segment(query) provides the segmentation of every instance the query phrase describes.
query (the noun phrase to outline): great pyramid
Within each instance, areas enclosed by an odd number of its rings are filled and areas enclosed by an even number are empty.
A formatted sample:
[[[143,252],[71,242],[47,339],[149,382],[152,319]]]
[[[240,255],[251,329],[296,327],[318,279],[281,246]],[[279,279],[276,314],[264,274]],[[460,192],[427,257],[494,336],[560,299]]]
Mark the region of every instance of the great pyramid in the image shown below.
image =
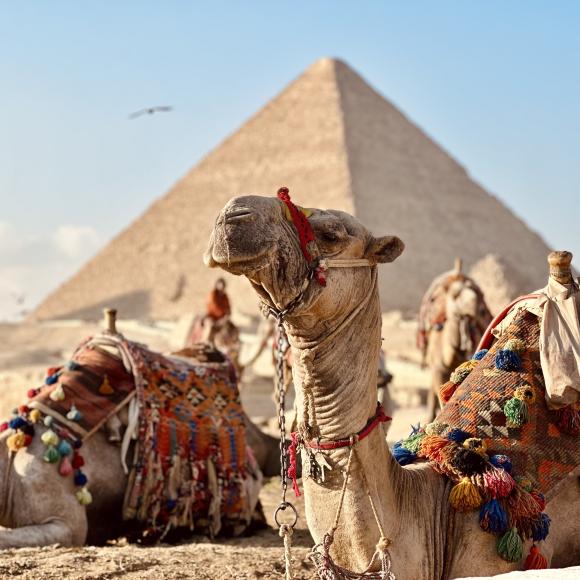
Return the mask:
[[[449,269],[455,256],[461,256],[467,268],[487,254],[497,254],[518,282],[517,292],[523,292],[545,284],[547,245],[498,200],[473,181],[462,166],[367,83],[345,63],[334,59],[321,59],[312,66],[181,179],[178,183],[39,306],[32,316],[37,319],[74,318],[97,318],[103,306],[117,306],[124,317],[174,319],[185,313],[202,310],[208,290],[219,273],[205,268],[201,260],[216,214],[232,195],[255,193],[273,196],[280,185],[288,186],[295,201],[303,206],[342,209],[355,214],[376,234],[397,234],[406,242],[406,252],[395,264],[381,268],[380,281],[383,309],[415,313],[423,294],[433,277]],[[257,301],[245,279],[229,277],[229,287],[234,306],[247,313],[257,313]]]

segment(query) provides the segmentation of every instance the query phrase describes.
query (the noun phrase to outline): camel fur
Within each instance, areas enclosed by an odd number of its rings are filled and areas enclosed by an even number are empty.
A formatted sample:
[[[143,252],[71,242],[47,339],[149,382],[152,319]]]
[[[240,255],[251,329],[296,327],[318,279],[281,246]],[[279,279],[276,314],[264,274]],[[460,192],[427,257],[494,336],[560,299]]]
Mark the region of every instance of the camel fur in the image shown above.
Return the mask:
[[[311,281],[304,290],[308,269],[294,224],[287,219],[284,204],[276,198],[245,196],[231,199],[217,217],[205,257],[206,265],[247,277],[262,302],[281,311],[302,292],[301,304],[285,318],[285,326],[294,354],[293,372],[301,432],[314,430],[324,440],[344,439],[359,431],[376,412],[376,376],[381,338],[381,317],[375,265],[395,260],[403,250],[403,242],[394,236],[376,238],[351,215],[334,210],[312,210],[309,219],[322,255],[333,258],[367,258],[373,267],[328,269],[326,287]],[[452,483],[423,462],[403,469],[394,459],[380,429],[376,429],[359,444],[331,554],[336,563],[356,572],[366,569],[380,536],[361,477],[364,472],[385,534],[389,538],[393,572],[399,580],[428,580],[497,574],[516,569],[519,565],[506,563],[496,554],[495,537],[480,531],[477,514],[455,512],[447,503]],[[580,551],[580,496],[578,478],[572,478],[549,503],[546,510],[554,524],[543,551],[553,566],[570,565]],[[303,481],[308,528],[317,544],[330,529],[338,506],[348,449],[337,449],[325,453],[332,469],[321,484],[309,478]],[[314,413],[305,406],[305,396],[312,394]]]

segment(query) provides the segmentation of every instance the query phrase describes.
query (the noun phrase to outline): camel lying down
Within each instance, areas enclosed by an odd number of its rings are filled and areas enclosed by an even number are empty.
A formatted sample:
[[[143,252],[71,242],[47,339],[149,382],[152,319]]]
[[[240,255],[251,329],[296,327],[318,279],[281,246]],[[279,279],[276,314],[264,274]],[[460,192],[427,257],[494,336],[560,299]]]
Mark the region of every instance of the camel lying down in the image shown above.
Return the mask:
[[[214,535],[220,533],[239,534],[250,525],[258,500],[264,470],[269,475],[279,474],[278,442],[262,434],[244,415],[231,365],[215,350],[212,362],[164,357],[110,332],[82,344],[65,367],[50,370],[45,387],[29,391],[30,400],[2,428],[0,462],[0,526],[0,548],[50,545],[79,546],[86,542],[100,543],[127,531],[139,530],[152,541],[175,529]],[[253,443],[254,453],[246,446]]]
[[[206,265],[247,277],[265,308],[282,317],[293,353],[293,378],[297,393],[298,431],[295,436],[305,472],[314,475],[303,480],[308,527],[317,545],[314,558],[323,577],[334,578],[351,577],[343,570],[377,572],[367,577],[424,580],[489,575],[520,569],[522,561],[507,561],[498,555],[498,536],[481,530],[478,510],[461,511],[450,506],[450,497],[478,499],[484,491],[478,478],[466,480],[457,492],[455,480],[434,470],[431,463],[423,460],[403,468],[390,452],[380,426],[385,419],[376,406],[376,374],[381,338],[381,316],[377,283],[377,265],[393,261],[403,252],[403,242],[394,236],[375,238],[354,217],[339,211],[313,209],[303,210],[291,203],[286,189],[279,191],[279,199],[247,195],[232,199],[218,215],[205,258]],[[580,487],[578,475],[570,474],[550,496],[544,510],[552,523],[550,533],[540,546],[543,556],[552,567],[570,565],[580,560]],[[450,450],[483,470],[489,470],[487,460],[475,451],[454,442]],[[530,540],[522,547],[518,528],[512,533],[511,556],[528,553]],[[445,430],[440,431],[441,447],[451,445]],[[529,497],[518,483],[517,497]],[[310,467],[325,465],[324,476]]]

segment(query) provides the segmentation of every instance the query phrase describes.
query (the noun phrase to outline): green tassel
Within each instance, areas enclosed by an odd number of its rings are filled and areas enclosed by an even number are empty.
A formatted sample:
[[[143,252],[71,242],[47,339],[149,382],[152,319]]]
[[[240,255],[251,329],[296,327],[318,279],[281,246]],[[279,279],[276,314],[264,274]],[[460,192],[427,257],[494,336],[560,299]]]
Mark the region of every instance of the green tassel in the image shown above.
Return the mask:
[[[517,562],[521,560],[523,556],[523,542],[515,526],[508,531],[498,540],[497,549],[498,554],[505,560],[509,562]]]
[[[56,463],[60,458],[60,454],[57,449],[53,446],[49,446],[46,450],[43,457],[44,461],[48,463]]]
[[[508,426],[513,427],[522,427],[528,420],[528,408],[527,403],[513,396],[504,406],[504,413],[507,419]]]
[[[419,433],[413,434],[406,439],[402,441],[402,446],[406,449],[416,454],[419,450],[420,445],[422,440],[426,435],[423,431]]]

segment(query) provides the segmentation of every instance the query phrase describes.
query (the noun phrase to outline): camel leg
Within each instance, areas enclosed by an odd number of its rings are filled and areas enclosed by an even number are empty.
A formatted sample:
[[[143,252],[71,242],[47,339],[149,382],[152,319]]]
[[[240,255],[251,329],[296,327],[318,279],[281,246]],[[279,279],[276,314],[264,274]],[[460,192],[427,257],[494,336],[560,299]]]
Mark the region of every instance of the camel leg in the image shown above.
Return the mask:
[[[439,398],[439,389],[443,383],[443,373],[435,369],[432,372],[432,377],[431,388],[428,397],[428,413],[429,421],[432,422],[435,418],[438,412],[443,406],[442,402]]]
[[[30,525],[17,528],[0,528],[0,549],[28,547],[38,547],[59,544],[62,546],[71,546],[75,544],[75,534],[69,525],[65,522],[58,519],[54,519],[42,524],[36,525]],[[76,543],[81,545],[85,542]],[[85,536],[86,534],[86,523],[85,525]]]

